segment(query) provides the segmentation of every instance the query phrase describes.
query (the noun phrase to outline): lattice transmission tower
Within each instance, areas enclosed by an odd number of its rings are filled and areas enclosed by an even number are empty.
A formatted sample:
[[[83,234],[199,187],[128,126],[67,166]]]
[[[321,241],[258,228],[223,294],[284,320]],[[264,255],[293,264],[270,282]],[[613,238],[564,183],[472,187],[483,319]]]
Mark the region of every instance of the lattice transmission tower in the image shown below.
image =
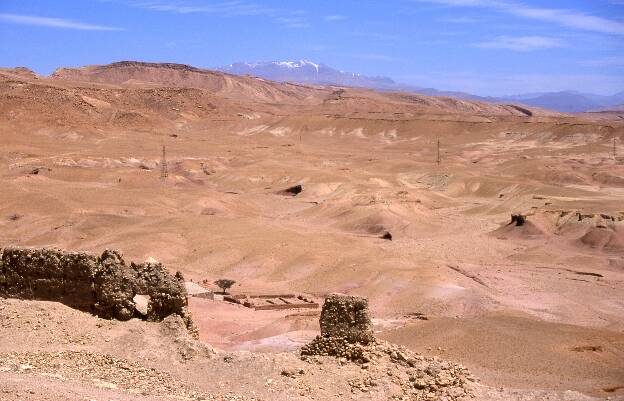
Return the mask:
[[[164,145],[163,144],[162,152],[162,156],[160,166],[160,176],[161,180],[165,180],[168,176],[168,171],[166,157],[166,150]]]
[[[441,162],[440,149],[440,141],[438,137],[437,142],[437,151],[436,162],[439,166]]]

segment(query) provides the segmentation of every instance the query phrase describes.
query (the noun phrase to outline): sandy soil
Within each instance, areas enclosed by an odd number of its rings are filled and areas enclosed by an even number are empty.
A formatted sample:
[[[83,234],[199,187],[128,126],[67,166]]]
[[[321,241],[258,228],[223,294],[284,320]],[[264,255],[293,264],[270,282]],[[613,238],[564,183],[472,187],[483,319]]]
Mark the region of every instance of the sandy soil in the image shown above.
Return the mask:
[[[520,315],[516,316],[498,312],[472,318],[462,319],[442,318],[414,324],[384,333],[384,338],[422,352],[426,355],[440,355],[447,359],[459,361],[470,367],[480,377],[487,377],[490,384],[518,388],[535,388],[585,391],[598,396],[603,396],[618,392],[624,376],[624,367],[621,361],[624,350],[624,338],[620,332],[565,324],[547,322]]]
[[[318,296],[337,291],[368,296],[380,335],[430,355],[459,360],[474,370],[486,385],[580,391],[595,396],[618,396],[624,392],[624,348],[624,159],[612,157],[612,137],[624,142],[624,124],[618,114],[573,117],[533,109],[531,117],[516,108],[413,95],[381,94],[363,90],[282,85],[222,75],[161,75],[163,67],[135,68],[58,73],[54,78],[34,77],[22,71],[5,70],[0,73],[0,246],[50,246],[98,252],[107,247],[121,250],[128,259],[143,260],[152,257],[195,281],[235,278],[234,293],[293,292]],[[317,332],[316,316],[300,312],[263,312],[191,298],[191,307],[203,340],[221,349],[277,352],[294,349]],[[512,213],[526,214],[528,223],[520,227],[508,224]],[[166,146],[168,178],[160,179],[162,146]],[[304,189],[298,196],[285,196],[281,191],[299,183]],[[573,351],[573,347],[597,346],[601,350]],[[389,230],[393,241],[378,238]],[[423,313],[429,320],[414,319],[414,313]],[[442,161],[436,164],[438,139]]]

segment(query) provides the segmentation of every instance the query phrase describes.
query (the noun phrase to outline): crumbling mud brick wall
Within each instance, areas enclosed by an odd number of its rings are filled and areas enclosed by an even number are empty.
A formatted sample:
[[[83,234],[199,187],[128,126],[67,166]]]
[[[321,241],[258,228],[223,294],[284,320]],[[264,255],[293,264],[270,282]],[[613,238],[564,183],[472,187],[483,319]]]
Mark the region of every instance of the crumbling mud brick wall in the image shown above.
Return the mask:
[[[193,326],[188,309],[188,301],[187,294],[182,273],[178,271],[174,277],[168,274],[164,266],[160,263],[154,263],[147,262],[139,264],[131,263],[130,269],[137,274],[135,285],[135,291],[139,294],[143,294],[151,296],[147,311],[147,320],[152,321],[160,321],[165,317],[175,313],[181,316],[189,329],[193,328]]]
[[[332,294],[325,299],[321,313],[320,322],[321,335],[328,337],[341,337],[352,343],[359,342],[365,344],[371,342],[374,338],[373,329],[368,306],[368,299],[361,297],[348,295]]]
[[[69,252],[56,249],[39,249],[5,248],[0,250],[0,296],[27,299],[57,301],[77,309],[93,313],[101,317],[127,320],[133,317],[141,317],[133,300],[136,294],[148,295],[150,299],[146,318],[151,321],[160,321],[172,314],[180,315],[189,329],[195,330],[187,307],[187,296],[182,275],[178,273],[174,276],[170,275],[161,263],[126,264],[121,254],[112,250],[106,250],[98,257],[82,252]]]
[[[94,256],[82,253],[65,253],[51,249],[33,250],[11,248],[0,250],[0,295],[11,297],[27,299],[56,300],[74,308],[94,312],[97,303],[96,292],[94,288],[94,279],[97,269],[97,260]]]
[[[301,355],[313,355],[342,357],[350,360],[363,362],[367,361],[366,353],[368,345],[373,345],[376,341],[374,334],[368,306],[368,300],[362,297],[339,294],[332,294],[325,298],[320,318],[321,335],[317,337],[310,343],[301,348]]]

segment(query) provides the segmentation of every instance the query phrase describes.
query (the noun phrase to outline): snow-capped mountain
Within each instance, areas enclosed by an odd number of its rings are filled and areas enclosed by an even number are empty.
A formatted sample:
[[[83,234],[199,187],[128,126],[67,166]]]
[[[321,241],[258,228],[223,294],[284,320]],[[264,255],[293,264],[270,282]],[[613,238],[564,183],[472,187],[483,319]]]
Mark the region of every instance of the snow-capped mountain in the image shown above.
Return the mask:
[[[300,60],[298,61],[280,61],[247,63],[237,62],[224,67],[217,68],[221,71],[237,75],[250,75],[280,82],[292,82],[308,84],[331,85],[361,87],[380,89],[389,89],[396,84],[392,79],[384,77],[370,77],[348,72],[340,71],[323,64],[319,64],[306,60]]]
[[[237,75],[251,75],[274,81],[324,85],[331,85],[368,88],[383,91],[412,92],[432,96],[443,96],[497,103],[520,103],[565,112],[578,112],[611,109],[624,103],[624,91],[612,96],[603,96],[570,91],[524,94],[500,97],[484,97],[463,92],[445,91],[399,83],[387,77],[373,77],[338,70],[321,63],[316,63],[306,60],[298,61],[281,61],[246,63],[238,62],[217,69],[224,72]]]

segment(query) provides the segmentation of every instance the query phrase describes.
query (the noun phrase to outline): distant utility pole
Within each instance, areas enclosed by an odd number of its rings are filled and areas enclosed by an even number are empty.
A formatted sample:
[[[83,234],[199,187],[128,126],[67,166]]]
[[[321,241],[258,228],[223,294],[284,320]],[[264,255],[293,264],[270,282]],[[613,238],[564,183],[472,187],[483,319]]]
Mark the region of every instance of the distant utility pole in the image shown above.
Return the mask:
[[[160,177],[163,181],[168,177],[168,173],[166,157],[166,150],[164,145],[163,144],[162,153]]]
[[[303,129],[299,131],[299,141],[301,144],[302,140],[302,132],[306,133],[306,135],[308,131],[308,127],[309,126],[305,125],[301,128]]]
[[[440,141],[438,137],[437,142],[437,154],[436,161],[439,166],[441,161],[440,152]]]

